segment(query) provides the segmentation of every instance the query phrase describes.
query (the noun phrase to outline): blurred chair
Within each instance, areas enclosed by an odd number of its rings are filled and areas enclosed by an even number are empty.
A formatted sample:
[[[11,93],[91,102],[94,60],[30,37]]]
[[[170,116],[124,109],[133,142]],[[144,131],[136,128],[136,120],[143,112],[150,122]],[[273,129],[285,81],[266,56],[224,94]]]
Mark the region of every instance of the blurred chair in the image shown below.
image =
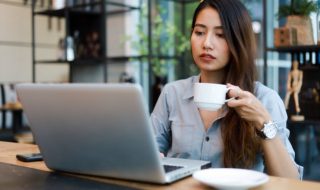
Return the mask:
[[[0,100],[1,114],[1,128],[4,129],[6,128],[6,112],[8,112],[4,109],[2,109],[2,107],[5,103],[5,95],[4,84],[0,84],[0,98],[1,96]]]
[[[22,109],[16,106],[17,100],[16,93],[14,88],[14,84],[6,83],[2,83],[1,85],[0,83],[1,93],[1,102],[0,106],[2,114],[1,113],[2,121],[2,129],[6,129],[8,126],[8,128],[13,127],[14,124],[17,124],[15,120],[13,119],[21,119],[15,116],[16,113],[18,116],[20,111],[21,113]]]
[[[21,105],[18,101],[15,89],[15,84],[0,84],[0,99],[1,127],[1,136],[0,136],[2,140],[20,142],[33,143],[33,138],[31,134],[25,116],[24,118],[23,110]]]

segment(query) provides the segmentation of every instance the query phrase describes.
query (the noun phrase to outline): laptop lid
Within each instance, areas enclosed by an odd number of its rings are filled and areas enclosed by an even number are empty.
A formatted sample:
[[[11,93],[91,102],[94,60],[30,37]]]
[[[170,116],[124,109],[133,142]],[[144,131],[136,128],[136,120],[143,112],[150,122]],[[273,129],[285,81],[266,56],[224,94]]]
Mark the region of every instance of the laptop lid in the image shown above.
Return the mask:
[[[135,84],[19,84],[17,87],[17,92],[31,126],[30,126],[47,166],[51,169],[76,173],[110,177],[143,181],[162,183],[166,183],[191,174],[193,171],[198,170],[208,162],[194,161],[190,167],[183,167],[182,173],[178,173],[178,171],[170,172],[172,176],[166,175],[162,165],[149,118],[149,113],[143,98],[141,87]]]

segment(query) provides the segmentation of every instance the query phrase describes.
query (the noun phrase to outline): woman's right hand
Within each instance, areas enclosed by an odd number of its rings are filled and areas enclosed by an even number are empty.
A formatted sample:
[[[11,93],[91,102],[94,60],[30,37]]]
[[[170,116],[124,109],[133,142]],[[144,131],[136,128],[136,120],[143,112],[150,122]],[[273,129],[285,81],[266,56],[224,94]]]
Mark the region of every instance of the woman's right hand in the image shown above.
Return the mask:
[[[165,157],[163,153],[160,152],[160,158],[164,158]]]
[[[234,97],[236,98],[227,102],[228,107],[229,107],[233,108],[242,119],[256,123],[256,127],[260,131],[263,126],[263,124],[271,120],[273,120],[272,119],[268,111],[264,106],[257,98],[255,95],[248,91],[243,90],[238,87],[231,84],[227,84],[227,87],[231,89],[230,90],[228,94],[230,98]]]

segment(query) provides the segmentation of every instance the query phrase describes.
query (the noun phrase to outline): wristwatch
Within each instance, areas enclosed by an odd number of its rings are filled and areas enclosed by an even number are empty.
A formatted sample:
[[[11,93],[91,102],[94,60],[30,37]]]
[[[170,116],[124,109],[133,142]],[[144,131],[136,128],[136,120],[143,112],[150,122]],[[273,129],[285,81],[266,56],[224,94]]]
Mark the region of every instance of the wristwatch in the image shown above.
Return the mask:
[[[272,139],[276,136],[277,132],[277,126],[273,121],[269,121],[269,122],[264,124],[264,127],[260,130],[256,130],[257,134],[257,135],[263,139]]]

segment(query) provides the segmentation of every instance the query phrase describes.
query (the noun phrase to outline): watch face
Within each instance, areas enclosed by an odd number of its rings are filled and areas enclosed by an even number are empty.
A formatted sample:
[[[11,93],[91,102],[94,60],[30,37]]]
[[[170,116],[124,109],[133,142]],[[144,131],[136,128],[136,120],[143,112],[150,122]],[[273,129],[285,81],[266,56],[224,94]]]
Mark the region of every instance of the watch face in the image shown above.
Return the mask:
[[[268,139],[271,139],[275,137],[277,132],[277,128],[274,123],[268,123],[267,125],[266,123],[263,131],[265,135]]]

